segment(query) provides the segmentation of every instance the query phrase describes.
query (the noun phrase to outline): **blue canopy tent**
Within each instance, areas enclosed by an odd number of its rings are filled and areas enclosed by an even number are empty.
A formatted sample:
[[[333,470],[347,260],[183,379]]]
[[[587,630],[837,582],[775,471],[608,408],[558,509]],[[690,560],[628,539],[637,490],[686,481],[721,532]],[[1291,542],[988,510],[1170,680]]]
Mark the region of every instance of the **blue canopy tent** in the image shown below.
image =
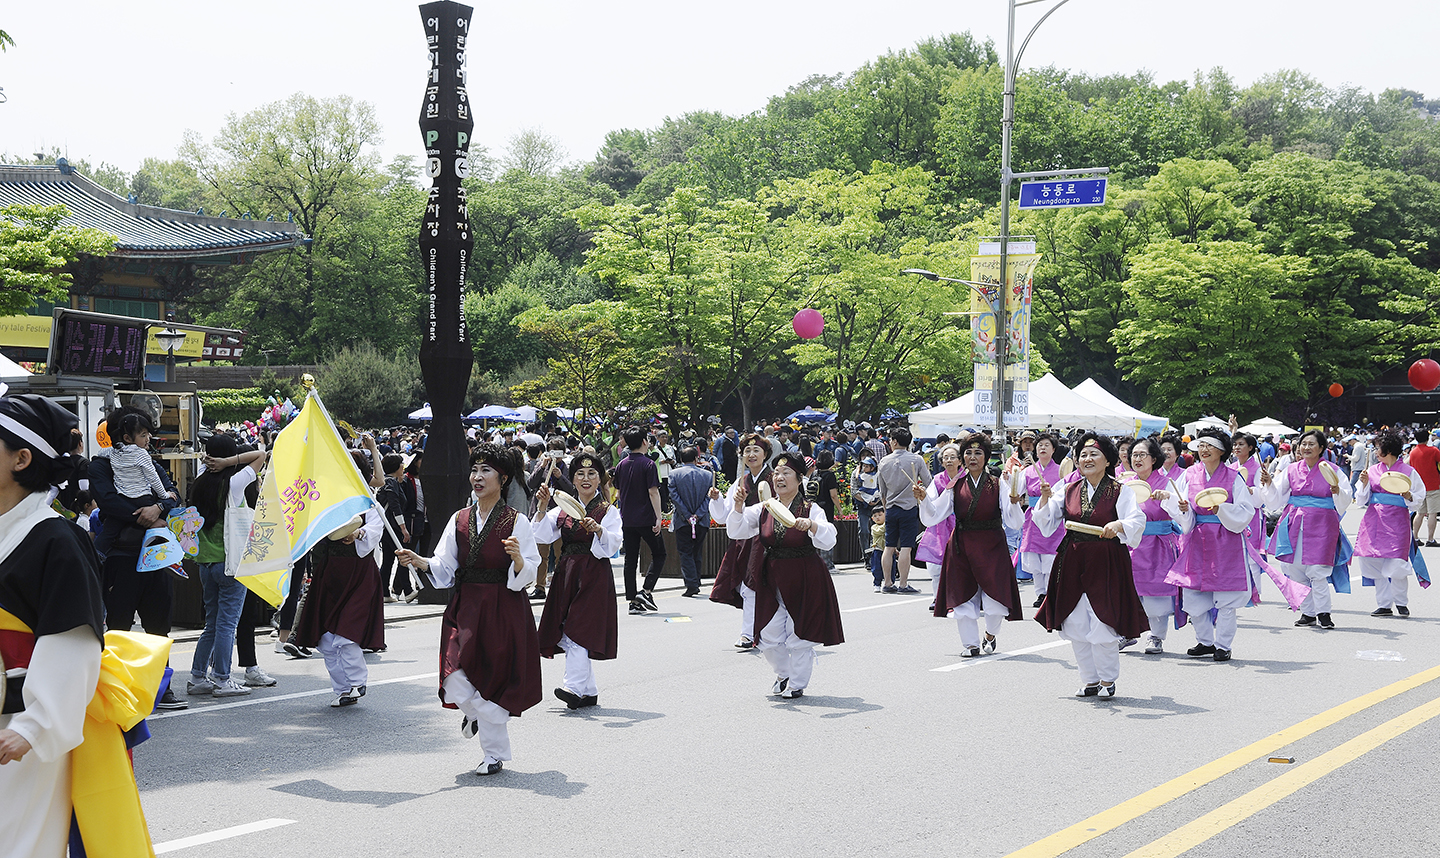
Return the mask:
[[[834,413],[817,410],[810,407],[805,407],[788,415],[785,419],[787,421],[796,421],[804,423],[815,422],[829,422],[835,417]]]
[[[486,405],[465,416],[470,419],[492,419],[518,421],[522,420],[522,415],[510,407],[495,405]]]
[[[412,420],[432,420],[433,416],[431,407],[429,403],[425,403],[421,408],[412,412],[407,416]]]

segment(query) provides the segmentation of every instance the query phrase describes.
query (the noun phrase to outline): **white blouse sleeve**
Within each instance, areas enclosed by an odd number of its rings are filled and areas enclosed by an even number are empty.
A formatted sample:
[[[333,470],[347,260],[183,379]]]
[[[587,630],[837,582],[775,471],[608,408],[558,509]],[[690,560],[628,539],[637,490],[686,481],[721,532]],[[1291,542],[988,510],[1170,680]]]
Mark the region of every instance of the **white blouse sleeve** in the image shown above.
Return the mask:
[[[938,489],[938,482],[933,481],[926,489],[925,498],[920,502],[919,511],[921,523],[926,527],[934,527],[953,515],[953,484],[942,491]],[[957,475],[957,480],[967,478],[962,475]]]
[[[358,556],[364,557],[374,552],[379,545],[385,526],[382,509],[377,506],[373,506],[363,514],[363,522],[354,543]]]
[[[718,523],[725,523],[734,507],[734,500],[741,483],[737,480],[721,498],[709,500],[709,513],[712,520]]]
[[[1263,502],[1266,507],[1272,510],[1281,510],[1289,503],[1290,491],[1287,466],[1274,473],[1270,484],[1263,492]]]
[[[1121,522],[1123,529],[1123,536],[1121,540],[1126,546],[1132,549],[1138,547],[1143,537],[1146,524],[1146,516],[1136,501],[1134,493],[1122,486],[1119,495],[1116,508],[1117,520]]]
[[[1012,530],[1020,530],[1024,524],[1024,509],[1022,504],[1011,502],[1008,489],[1002,484],[1000,495],[1000,501],[1002,524]]]
[[[731,511],[727,519],[727,528],[729,537],[733,540],[738,540],[751,538],[759,535],[759,518],[764,505],[756,504],[748,507],[742,512]]]
[[[93,630],[86,625],[58,634],[37,637],[22,693],[26,709],[11,718],[8,727],[24,738],[42,763],[54,763],[82,743],[87,706],[95,694],[100,672],[101,648]]]
[[[611,505],[600,522],[602,530],[594,536],[591,548],[592,555],[599,559],[607,559],[614,555],[620,548],[623,542],[622,533],[622,519],[618,507]]]
[[[1353,501],[1353,493],[1350,481],[1343,472],[1336,467],[1334,471],[1337,480],[1339,492],[1333,495],[1337,513],[1343,517]]]
[[[1042,536],[1050,537],[1063,525],[1064,515],[1065,491],[1062,485],[1052,488],[1052,493],[1049,500],[1033,508],[1031,520],[1039,529]]]
[[[558,523],[558,517],[562,510],[557,506],[544,514],[539,521],[531,521],[532,531],[537,544],[551,544],[560,538],[560,529]]]
[[[832,550],[838,542],[838,532],[836,526],[828,520],[822,508],[812,502],[809,507],[808,516],[815,525],[815,531],[809,535],[813,545],[820,550]]]
[[[435,555],[427,558],[428,568],[435,587],[444,589],[453,585],[455,573],[458,568],[458,547],[456,541],[457,520],[459,515],[467,512],[468,508],[463,508],[451,516],[435,548]]]
[[[512,531],[512,536],[518,541],[524,568],[517,570],[513,561],[510,566],[507,587],[514,591],[521,591],[536,580],[540,561],[539,551],[529,519],[522,515],[517,515]]]
[[[1234,533],[1241,534],[1253,521],[1256,507],[1243,475],[1237,474],[1230,490],[1230,500],[1221,504],[1215,513],[1224,527]],[[1286,492],[1288,498],[1288,485]]]

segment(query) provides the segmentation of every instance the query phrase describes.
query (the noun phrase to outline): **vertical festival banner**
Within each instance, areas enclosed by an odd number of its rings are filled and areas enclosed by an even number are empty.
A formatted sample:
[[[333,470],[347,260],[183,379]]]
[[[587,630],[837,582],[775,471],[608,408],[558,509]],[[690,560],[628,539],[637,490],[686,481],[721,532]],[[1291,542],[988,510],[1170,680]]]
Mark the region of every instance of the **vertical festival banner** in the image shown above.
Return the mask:
[[[449,0],[419,6],[428,45],[430,64],[419,122],[426,151],[425,171],[432,183],[418,241],[426,274],[427,291],[420,352],[421,373],[434,415],[424,450],[422,478],[432,519],[443,523],[467,498],[468,448],[459,417],[472,370],[473,355],[462,308],[466,274],[473,246],[463,180],[468,174],[468,146],[474,123],[466,88],[466,48],[472,8]],[[442,528],[435,527],[431,535],[437,538]]]
[[[1025,427],[1029,425],[1028,395],[1030,328],[1034,268],[1039,257],[1037,253],[1011,253],[1007,258],[1005,291],[1006,345],[1004,421],[1007,426]],[[975,419],[980,424],[993,424],[995,416],[993,394],[996,372],[998,327],[994,312],[994,289],[998,288],[1000,263],[997,242],[996,253],[971,257],[971,281],[985,284],[986,298],[971,290],[972,359],[974,363]]]

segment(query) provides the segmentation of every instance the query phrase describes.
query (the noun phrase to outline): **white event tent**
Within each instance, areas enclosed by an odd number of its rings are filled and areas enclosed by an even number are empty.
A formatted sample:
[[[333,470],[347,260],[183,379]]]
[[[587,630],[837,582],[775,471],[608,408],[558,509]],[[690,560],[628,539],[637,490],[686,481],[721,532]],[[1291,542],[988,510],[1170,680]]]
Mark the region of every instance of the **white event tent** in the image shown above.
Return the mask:
[[[1134,433],[1138,437],[1146,436],[1156,432],[1163,432],[1169,424],[1168,418],[1151,415],[1129,406],[1117,397],[1107,391],[1091,378],[1087,379],[1075,387],[1074,391],[1085,398],[1106,406],[1117,412],[1131,416],[1138,423]]]
[[[22,379],[30,377],[31,373],[13,361],[1,354],[0,355],[0,379]]]
[[[1029,384],[1030,427],[1068,429],[1073,428],[1094,429],[1105,434],[1128,435],[1135,432],[1140,413],[1128,407],[1121,409],[1090,399],[1067,387],[1051,373]],[[933,437],[942,431],[955,436],[965,426],[982,428],[974,413],[974,391],[958,398],[929,409],[909,413],[912,432],[918,437]]]

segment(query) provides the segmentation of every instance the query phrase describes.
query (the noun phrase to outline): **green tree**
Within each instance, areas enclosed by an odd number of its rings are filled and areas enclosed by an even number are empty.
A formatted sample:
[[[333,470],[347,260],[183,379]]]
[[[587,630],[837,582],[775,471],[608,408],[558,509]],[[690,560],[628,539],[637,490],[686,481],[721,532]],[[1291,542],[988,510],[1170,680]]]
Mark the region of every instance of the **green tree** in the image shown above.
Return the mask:
[[[404,419],[423,395],[418,359],[400,352],[387,354],[376,349],[368,343],[363,342],[355,346],[347,346],[328,356],[323,371],[317,373],[317,386],[331,415],[360,427],[377,428],[393,425]]]
[[[84,255],[104,257],[115,248],[117,237],[96,229],[82,228],[61,222],[71,214],[65,206],[12,205],[0,207],[0,317],[26,313],[37,301],[62,302],[74,278],[65,269]]]
[[[542,305],[525,312],[518,321],[522,334],[542,340],[548,349],[547,372],[511,388],[511,396],[544,407],[577,409],[587,416],[606,415],[622,405],[641,409],[650,403],[646,396],[656,370],[619,332],[631,322],[629,311],[623,305],[613,302],[595,302],[556,310]]]
[[[1135,314],[1121,321],[1113,332],[1119,365],[1128,379],[1147,389],[1146,411],[1182,416],[1234,412],[1252,420],[1268,409],[1275,397],[1302,397],[1305,389],[1298,353],[1303,326],[1297,322],[1298,283],[1309,275],[1304,260],[1270,255],[1240,242],[1212,242],[1196,245],[1167,240],[1148,247],[1131,261],[1131,273],[1123,287]]]
[[[544,346],[538,339],[521,331],[518,319],[531,308],[545,305],[541,295],[509,283],[492,292],[483,295],[472,292],[466,294],[464,304],[467,327],[475,355],[477,371],[491,373],[502,379],[528,361],[544,359]]]

